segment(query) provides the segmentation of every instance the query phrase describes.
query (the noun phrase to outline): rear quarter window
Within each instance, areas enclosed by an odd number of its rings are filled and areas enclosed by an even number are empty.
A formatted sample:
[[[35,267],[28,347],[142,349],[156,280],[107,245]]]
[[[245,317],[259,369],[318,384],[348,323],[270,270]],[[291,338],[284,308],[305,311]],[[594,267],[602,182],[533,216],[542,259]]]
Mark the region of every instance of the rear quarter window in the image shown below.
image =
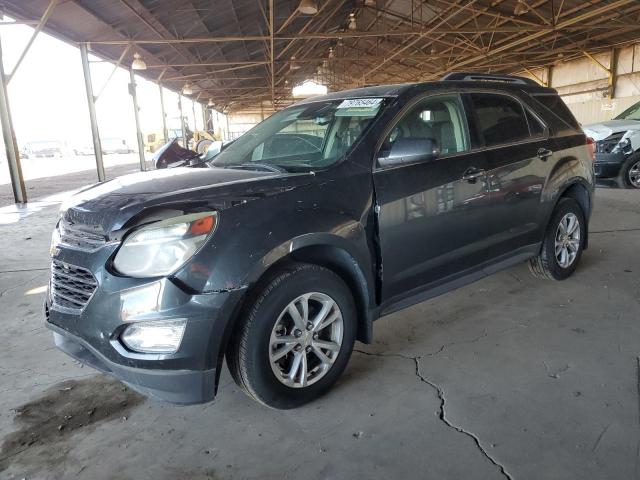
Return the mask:
[[[567,126],[574,130],[579,130],[582,128],[559,95],[548,94],[546,95],[533,95],[532,97],[559,119]]]
[[[540,137],[544,135],[545,131],[545,127],[529,110],[525,109],[530,131],[532,137]]]

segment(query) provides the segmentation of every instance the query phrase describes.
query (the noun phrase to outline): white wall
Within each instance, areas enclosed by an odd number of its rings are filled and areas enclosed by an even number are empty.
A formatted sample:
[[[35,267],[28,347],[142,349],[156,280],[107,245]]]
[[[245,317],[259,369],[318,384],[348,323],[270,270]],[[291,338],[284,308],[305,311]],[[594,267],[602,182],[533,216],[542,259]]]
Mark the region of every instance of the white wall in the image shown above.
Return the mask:
[[[551,79],[550,86],[558,90],[563,99],[581,124],[587,124],[611,119],[633,104],[640,101],[640,43],[616,50],[617,58],[616,65],[617,79],[614,93],[611,100],[608,95],[608,73],[587,57],[565,62],[559,62],[551,68]],[[610,69],[611,59],[611,52],[594,55],[595,59],[605,67]],[[535,75],[544,81],[547,81],[547,69],[532,70]]]

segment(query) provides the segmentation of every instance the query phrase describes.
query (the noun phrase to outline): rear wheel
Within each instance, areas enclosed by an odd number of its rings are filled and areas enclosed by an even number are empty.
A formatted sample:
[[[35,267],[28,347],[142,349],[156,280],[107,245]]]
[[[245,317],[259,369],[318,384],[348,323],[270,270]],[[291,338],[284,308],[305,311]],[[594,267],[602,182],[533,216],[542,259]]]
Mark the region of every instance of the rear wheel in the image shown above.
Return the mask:
[[[640,188],[640,153],[635,153],[629,157],[623,165],[621,169],[621,178],[622,184],[628,188]]]
[[[586,234],[586,222],[581,207],[573,198],[562,198],[559,202],[548,226],[540,254],[530,260],[530,269],[534,276],[547,279],[564,280],[574,272],[581,258]]]
[[[315,399],[327,391],[339,377],[345,368],[351,354],[355,339],[356,312],[350,291],[339,276],[328,270],[315,265],[299,264],[275,276],[258,295],[245,317],[238,326],[231,340],[227,355],[227,361],[234,380],[251,397],[272,408],[285,409],[297,407]]]

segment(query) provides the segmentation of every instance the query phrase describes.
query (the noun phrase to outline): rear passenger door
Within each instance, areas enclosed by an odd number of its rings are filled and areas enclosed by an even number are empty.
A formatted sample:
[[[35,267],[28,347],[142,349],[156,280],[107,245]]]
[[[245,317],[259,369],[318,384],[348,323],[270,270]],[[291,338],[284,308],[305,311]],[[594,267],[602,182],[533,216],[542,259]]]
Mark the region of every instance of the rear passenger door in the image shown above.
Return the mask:
[[[548,136],[548,129],[539,117],[516,97],[501,93],[478,92],[467,94],[467,104],[472,113],[471,123],[476,130],[479,141],[484,148],[488,164],[487,179],[490,196],[490,209],[487,213],[491,234],[489,242],[491,246],[490,257],[494,258],[516,252],[539,241],[541,227],[540,223],[539,206],[544,183],[550,169],[553,154]]]

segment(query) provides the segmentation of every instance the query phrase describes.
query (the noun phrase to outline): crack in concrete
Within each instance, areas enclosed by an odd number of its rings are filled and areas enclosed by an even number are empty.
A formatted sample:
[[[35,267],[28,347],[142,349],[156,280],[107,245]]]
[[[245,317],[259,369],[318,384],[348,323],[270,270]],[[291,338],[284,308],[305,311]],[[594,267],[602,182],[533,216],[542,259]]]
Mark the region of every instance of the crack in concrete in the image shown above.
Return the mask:
[[[483,455],[486,458],[495,466],[497,467],[503,476],[509,480],[513,480],[510,474],[506,471],[505,467],[492,457],[488,453],[481,443],[478,437],[471,432],[459,426],[453,424],[446,416],[445,404],[446,402],[444,392],[440,386],[432,382],[422,375],[420,371],[420,357],[415,357],[414,359],[416,372],[415,372],[422,382],[426,383],[436,390],[440,402],[439,417],[446,425],[460,433],[462,433],[473,439],[477,447]]]
[[[630,228],[628,229],[615,229],[609,230],[593,231],[589,231],[589,234],[613,233],[618,233],[631,232],[640,231],[640,228]]]
[[[439,407],[438,416],[441,421],[450,428],[471,438],[482,455],[491,463],[498,468],[501,474],[508,480],[513,480],[513,477],[506,471],[505,467],[491,456],[482,445],[478,437],[471,432],[459,426],[455,425],[447,418],[445,407],[446,401],[444,393],[441,387],[424,376],[421,372],[421,362],[422,356],[411,356],[395,353],[372,353],[354,349],[354,352],[360,353],[365,355],[383,357],[390,356],[412,361],[415,366],[415,374],[421,382],[425,383],[435,390],[440,403]],[[462,342],[465,343],[471,343],[487,336],[485,331],[485,334],[470,342]],[[445,349],[444,344],[437,353]],[[432,354],[426,356],[434,355]]]
[[[604,427],[604,428],[598,436],[592,448],[592,452],[595,452],[597,449],[604,435],[607,431],[611,425],[611,423],[608,424],[608,425]]]
[[[0,271],[0,274],[11,273],[31,272],[40,271],[46,271],[50,270],[50,266],[45,268],[40,268],[24,269],[8,270],[4,270]]]
[[[25,281],[12,286],[0,292],[0,298],[2,297],[8,292],[16,289],[27,284],[36,279],[39,278],[39,274],[34,277],[30,278],[29,279]]]

